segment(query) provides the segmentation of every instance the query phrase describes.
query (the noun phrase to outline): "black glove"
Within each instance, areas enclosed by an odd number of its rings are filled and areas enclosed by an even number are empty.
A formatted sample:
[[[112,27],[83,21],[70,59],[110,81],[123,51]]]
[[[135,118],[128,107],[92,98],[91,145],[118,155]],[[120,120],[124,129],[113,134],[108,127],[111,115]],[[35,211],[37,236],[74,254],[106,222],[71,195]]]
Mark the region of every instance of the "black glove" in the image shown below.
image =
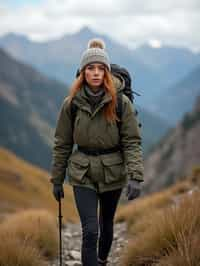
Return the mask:
[[[64,198],[64,194],[63,185],[61,184],[54,184],[53,187],[53,193],[56,200],[59,201],[61,197]]]
[[[140,181],[134,179],[134,180],[129,179],[128,182],[127,186],[126,195],[128,199],[128,200],[132,200],[138,197],[139,197],[139,196],[141,192],[141,188]]]

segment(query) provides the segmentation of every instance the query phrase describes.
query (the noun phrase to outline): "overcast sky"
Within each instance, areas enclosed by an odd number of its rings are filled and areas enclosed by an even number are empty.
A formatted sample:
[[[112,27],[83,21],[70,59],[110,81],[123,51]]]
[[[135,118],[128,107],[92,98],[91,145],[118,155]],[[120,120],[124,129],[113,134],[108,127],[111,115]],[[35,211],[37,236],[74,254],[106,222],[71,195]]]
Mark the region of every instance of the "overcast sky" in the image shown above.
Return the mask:
[[[182,46],[187,47],[195,51],[200,51],[200,0],[105,0],[99,0],[95,1],[87,0],[0,0],[0,35],[9,32],[13,32],[26,34],[31,39],[37,41],[42,41],[57,38],[67,33],[74,33],[84,26],[88,26],[93,30],[107,35],[127,46],[134,47],[144,43],[149,43],[156,48],[164,44],[165,45]]]

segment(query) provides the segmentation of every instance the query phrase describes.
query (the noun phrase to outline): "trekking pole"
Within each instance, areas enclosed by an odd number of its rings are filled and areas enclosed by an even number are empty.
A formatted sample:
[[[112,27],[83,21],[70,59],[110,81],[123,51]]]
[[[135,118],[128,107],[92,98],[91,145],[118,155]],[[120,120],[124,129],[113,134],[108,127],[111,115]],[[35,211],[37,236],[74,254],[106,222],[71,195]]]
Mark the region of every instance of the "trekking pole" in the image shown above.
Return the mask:
[[[62,227],[62,222],[61,207],[61,196],[59,199],[59,217],[58,215],[59,221],[59,254],[60,262],[60,266],[62,266],[62,237],[61,233]]]

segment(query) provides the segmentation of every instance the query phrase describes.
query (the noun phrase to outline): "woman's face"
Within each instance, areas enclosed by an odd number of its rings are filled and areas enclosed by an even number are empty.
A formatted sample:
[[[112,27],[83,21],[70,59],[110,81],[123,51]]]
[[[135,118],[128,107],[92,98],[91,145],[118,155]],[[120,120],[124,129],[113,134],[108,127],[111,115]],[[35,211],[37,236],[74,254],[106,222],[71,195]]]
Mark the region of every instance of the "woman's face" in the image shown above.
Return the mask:
[[[85,78],[89,86],[94,90],[98,90],[101,85],[102,85],[104,77],[105,71],[105,66],[101,63],[92,63],[88,65],[87,65],[85,69]]]

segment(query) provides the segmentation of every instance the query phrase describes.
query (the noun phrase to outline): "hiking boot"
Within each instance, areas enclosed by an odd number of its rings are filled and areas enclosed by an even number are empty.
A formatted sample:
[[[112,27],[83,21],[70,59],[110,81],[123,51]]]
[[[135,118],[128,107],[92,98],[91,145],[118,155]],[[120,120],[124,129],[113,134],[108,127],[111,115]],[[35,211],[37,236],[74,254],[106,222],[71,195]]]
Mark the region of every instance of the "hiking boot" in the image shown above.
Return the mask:
[[[108,261],[106,260],[102,260],[98,258],[98,266],[106,266]]]

